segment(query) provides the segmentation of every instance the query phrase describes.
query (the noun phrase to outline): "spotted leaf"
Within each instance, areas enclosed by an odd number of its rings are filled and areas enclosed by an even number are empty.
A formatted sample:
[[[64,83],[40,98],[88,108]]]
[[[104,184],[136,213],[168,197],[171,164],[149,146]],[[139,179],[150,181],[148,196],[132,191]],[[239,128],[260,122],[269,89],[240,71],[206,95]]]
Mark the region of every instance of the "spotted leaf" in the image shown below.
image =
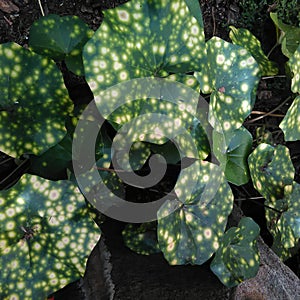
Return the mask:
[[[93,31],[77,16],[65,16],[61,17],[54,14],[50,14],[43,17],[34,22],[30,29],[29,41],[29,45],[32,50],[37,53],[48,57],[57,61],[65,60],[67,67],[73,72],[79,75],[84,74],[82,58],[82,49],[84,45],[93,35]]]
[[[160,252],[157,240],[156,231],[156,226],[155,222],[148,222],[150,223],[145,223],[141,225],[132,224],[128,224],[122,232],[123,238],[125,245],[133,251],[140,254],[147,255]]]
[[[280,124],[279,127],[283,130],[284,134],[285,141],[293,141],[300,140],[300,126],[299,128],[300,120],[300,96],[299,96],[294,99],[294,100],[292,104],[288,110],[284,118]]]
[[[248,30],[243,28],[235,28],[234,26],[230,26],[231,31],[230,32],[230,37],[234,44],[239,45],[248,50],[258,63],[259,65],[261,76],[274,75],[278,74],[278,69],[275,63],[269,60],[262,50],[260,41]]]
[[[260,194],[268,200],[274,201],[283,197],[284,189],[285,186],[291,184],[293,180],[295,171],[291,160],[288,148],[282,145],[278,145],[275,149],[273,146],[263,143],[262,143],[249,155],[248,160],[249,165],[250,173],[254,186]]]
[[[64,86],[61,74],[54,62],[51,61],[25,49],[14,43],[0,44],[0,63],[2,67],[0,71],[0,150],[12,156],[20,155],[26,153],[40,154],[60,141],[66,133],[64,122],[66,116],[73,106],[69,98],[67,90]]]
[[[45,299],[47,295],[83,276],[88,256],[100,237],[100,232],[98,228],[89,216],[83,197],[75,186],[68,181],[53,182],[26,174],[15,186],[8,190],[0,192],[0,261],[2,268],[0,275],[1,284],[0,289],[0,299]]]
[[[179,181],[186,182],[187,194],[181,189],[175,189],[179,199],[165,202],[158,212],[158,237],[159,245],[167,261],[172,265],[191,264],[202,264],[209,259],[218,248],[226,226],[228,216],[232,210],[233,200],[233,196],[221,170],[218,166],[207,162],[201,162],[199,170],[195,176],[198,176],[198,183],[193,190],[189,190],[188,182],[184,176],[180,175]]]
[[[300,231],[300,185],[294,181],[291,185],[287,185],[285,188],[284,195],[283,199],[278,200],[275,202],[267,201],[265,204],[269,206],[275,210],[269,209],[266,210],[266,216],[268,227],[274,238],[273,248],[276,252],[282,259],[286,259],[292,255],[295,247],[299,247]]]
[[[249,154],[250,154],[252,143],[252,136],[243,126],[235,131],[233,136],[229,142],[226,142],[224,135],[215,131],[213,133],[213,141],[214,153],[216,157],[224,168],[226,178],[228,181],[237,185],[241,185],[247,183],[250,177],[249,172],[247,160]]]
[[[292,73],[293,71],[293,76],[291,88],[294,93],[300,93],[300,44],[299,46],[296,50],[293,55],[288,62],[288,65],[290,66]]]
[[[250,218],[244,216],[239,223],[238,227],[231,227],[224,235],[221,244],[210,266],[211,269],[214,273],[225,286],[232,287],[237,285],[245,280],[253,277],[257,274],[259,266],[259,255],[256,238],[258,238],[260,230],[259,226]]]
[[[86,44],[83,54],[86,78],[94,93],[123,81],[135,78],[154,76],[160,77],[173,73],[185,73],[199,69],[205,56],[204,32],[201,13],[198,1],[192,0],[187,1],[181,0],[175,0],[171,2],[156,0],[152,1],[140,0],[133,0],[113,9],[105,11],[104,21],[91,40]],[[197,14],[197,19],[193,16]]]
[[[227,139],[230,138],[235,130],[241,127],[244,120],[250,113],[254,102],[254,95],[258,82],[259,65],[247,50],[240,47],[241,46],[231,44],[217,37],[214,37],[206,43],[207,51],[207,64],[200,72],[196,72],[195,76],[199,82],[202,92],[207,93],[211,93],[209,108],[209,120],[214,129],[221,133],[223,131]]]

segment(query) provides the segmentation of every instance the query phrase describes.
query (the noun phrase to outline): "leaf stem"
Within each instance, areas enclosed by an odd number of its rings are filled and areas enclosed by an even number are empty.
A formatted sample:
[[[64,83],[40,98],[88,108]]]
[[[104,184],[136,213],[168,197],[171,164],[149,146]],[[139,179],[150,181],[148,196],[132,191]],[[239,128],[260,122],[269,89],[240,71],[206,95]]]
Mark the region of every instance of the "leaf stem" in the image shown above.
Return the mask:
[[[45,15],[41,2],[41,0],[38,0],[39,5],[41,12],[42,16],[46,16]]]

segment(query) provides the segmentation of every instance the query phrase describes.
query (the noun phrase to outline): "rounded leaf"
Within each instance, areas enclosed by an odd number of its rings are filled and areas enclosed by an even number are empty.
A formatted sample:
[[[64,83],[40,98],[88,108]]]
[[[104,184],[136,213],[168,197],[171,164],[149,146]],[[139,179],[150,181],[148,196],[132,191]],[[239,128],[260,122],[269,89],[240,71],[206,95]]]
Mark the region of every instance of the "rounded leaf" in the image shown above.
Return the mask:
[[[64,86],[61,74],[55,63],[28,50],[14,43],[0,44],[0,63],[2,67],[0,71],[0,88],[1,92],[0,107],[0,151],[4,152],[12,156],[20,155],[26,153],[40,154],[52,146],[56,144],[64,137],[66,130],[64,125],[65,119],[69,111],[73,108],[73,104],[69,98],[67,89]]]
[[[2,268],[0,275],[0,298],[21,299],[44,299],[51,293],[73,281],[83,276],[88,256],[100,237],[99,229],[89,215],[84,198],[76,187],[69,181],[52,182],[35,176],[26,175],[14,186],[8,190],[0,192],[0,261]]]

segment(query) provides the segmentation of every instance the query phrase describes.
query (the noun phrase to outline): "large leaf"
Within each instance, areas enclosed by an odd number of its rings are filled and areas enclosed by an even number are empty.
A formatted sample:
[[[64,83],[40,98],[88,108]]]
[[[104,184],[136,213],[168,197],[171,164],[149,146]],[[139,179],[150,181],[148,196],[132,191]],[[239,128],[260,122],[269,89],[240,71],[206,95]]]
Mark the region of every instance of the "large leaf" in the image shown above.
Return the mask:
[[[201,162],[197,174],[193,175],[198,177],[198,183],[193,191],[189,189],[188,177],[182,171],[178,181],[182,181],[182,188],[175,189],[178,199],[165,202],[158,212],[158,239],[160,247],[167,261],[172,265],[191,264],[202,264],[209,259],[212,255],[219,247],[226,225],[227,218],[232,209],[233,200],[233,196],[223,174],[218,166],[207,162]]]
[[[291,184],[293,181],[295,171],[292,162],[290,158],[289,149],[282,145],[278,145],[275,149],[273,146],[263,143],[262,143],[250,154],[248,160],[250,172],[254,187],[258,190],[260,194],[268,200],[273,201],[277,199],[281,199],[283,196],[285,186]]]
[[[86,44],[83,54],[86,77],[94,93],[100,90],[129,79],[141,77],[156,76],[164,76],[170,73],[185,73],[191,71],[198,70],[205,56],[204,32],[198,0],[188,0],[188,6],[184,0],[164,1],[156,0],[152,1],[142,0],[132,0],[116,8],[105,11],[105,19],[90,41]],[[189,11],[194,5],[198,10]],[[192,16],[197,13],[197,19]]]
[[[300,43],[300,28],[285,24],[279,19],[277,13],[271,13],[270,16],[274,23],[281,32],[278,38],[278,42],[282,45],[281,47],[283,54],[289,58],[293,55]]]
[[[73,72],[77,74],[84,74],[82,58],[82,49],[84,45],[93,35],[93,31],[77,16],[65,16],[61,17],[55,14],[51,14],[38,19],[31,27],[29,38],[29,45],[33,51],[39,54],[44,55],[55,60],[65,60],[67,67]]]
[[[234,26],[230,26],[231,31],[229,35],[233,43],[239,45],[248,50],[257,61],[259,65],[261,76],[274,75],[278,74],[278,69],[275,63],[270,61],[267,57],[262,50],[260,41],[248,30],[243,28],[235,28]]]
[[[233,136],[229,142],[230,143],[226,143],[224,135],[215,131],[213,133],[213,143],[214,153],[216,157],[219,161],[223,167],[225,171],[225,175],[227,180],[237,185],[241,185],[247,183],[249,179],[249,173],[247,159],[250,153],[252,144],[252,136],[243,126],[235,131]]]
[[[286,259],[292,254],[289,250],[294,247],[298,246],[299,241],[300,237],[300,212],[299,208],[300,204],[300,184],[293,182],[293,184],[285,187],[284,198],[275,202],[267,201],[265,204],[276,210],[268,209],[266,211],[266,216],[268,224],[268,228],[274,237],[273,249],[277,250],[277,254],[280,255],[282,259]]]
[[[0,75],[0,150],[13,156],[29,153],[40,154],[61,140],[66,132],[64,124],[64,119],[73,106],[69,98],[67,90],[64,86],[61,74],[54,62],[51,61],[27,50],[14,43],[0,44],[0,62],[1,66]]]
[[[0,205],[1,209],[0,218],[0,261],[2,268],[0,275],[1,284],[0,289],[1,299],[45,299],[47,295],[59,289],[83,275],[87,258],[100,236],[100,232],[98,228],[89,216],[84,199],[75,186],[70,181],[52,182],[34,176],[26,175],[13,188],[0,192]]]
[[[241,46],[231,44],[217,37],[214,37],[206,43],[207,47],[207,66],[200,72],[196,72],[195,75],[200,84],[202,92],[207,93],[211,93],[209,111],[209,120],[214,129],[225,134],[226,138],[231,137],[234,131],[242,126],[243,121],[250,113],[254,102],[253,97],[253,93],[258,83],[258,79],[259,67],[255,60],[247,50],[240,47]]]
[[[300,119],[300,96],[299,96],[294,99],[294,100],[292,104],[288,110],[284,118],[281,122],[279,126],[282,130],[284,134],[285,141],[293,141],[300,140],[300,125],[299,127]]]
[[[224,285],[231,287],[235,286],[247,279],[254,277],[257,273],[259,266],[259,254],[256,240],[259,235],[260,229],[258,225],[250,218],[244,216],[239,223],[238,227],[232,227],[224,234],[222,242],[211,264],[211,269]]]
[[[296,50],[293,55],[289,60],[288,63],[293,73],[293,77],[292,81],[291,88],[294,93],[300,93],[300,44],[299,46]]]

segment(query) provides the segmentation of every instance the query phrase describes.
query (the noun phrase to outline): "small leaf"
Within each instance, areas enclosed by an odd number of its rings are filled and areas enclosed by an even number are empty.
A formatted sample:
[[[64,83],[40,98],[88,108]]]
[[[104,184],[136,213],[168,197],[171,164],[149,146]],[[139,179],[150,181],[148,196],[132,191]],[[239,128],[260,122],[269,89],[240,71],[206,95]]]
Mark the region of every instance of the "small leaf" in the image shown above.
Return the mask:
[[[30,155],[31,165],[27,173],[34,175],[37,175],[46,179],[52,180],[67,179],[67,168],[71,167],[72,155],[72,141],[71,137],[67,134],[63,139],[63,140],[54,146],[50,148],[45,152],[39,156]]]
[[[292,81],[291,88],[294,93],[300,93],[300,44],[299,46],[296,50],[291,58],[289,59],[288,64],[290,66],[292,73],[293,71],[293,76]]]
[[[249,165],[250,173],[254,186],[260,194],[268,200],[274,201],[283,197],[284,189],[285,186],[291,184],[293,181],[295,171],[292,162],[290,158],[289,149],[283,145],[279,145],[275,148],[270,145],[262,143],[249,155],[248,161]]]
[[[276,26],[281,30],[281,34],[278,42],[282,44],[282,50],[283,54],[289,58],[292,56],[298,47],[300,42],[300,28],[285,24],[279,19],[277,13],[270,13],[270,16]]]
[[[247,159],[250,153],[252,145],[252,136],[243,126],[235,131],[233,136],[229,143],[226,143],[225,138],[223,135],[215,131],[213,133],[213,141],[214,153],[224,169],[226,178],[228,181],[237,185],[241,185],[247,183],[249,179],[249,173]]]
[[[230,287],[236,286],[247,279],[254,277],[257,273],[259,268],[259,254],[256,240],[259,235],[260,229],[258,225],[250,218],[244,216],[239,223],[238,227],[231,227],[224,235],[221,244],[210,266],[211,269],[214,273],[225,286]]]
[[[82,59],[82,51],[84,44],[93,36],[93,32],[78,16],[65,16],[61,17],[58,15],[50,14],[41,18],[40,18],[31,26],[29,40],[29,45],[32,50],[37,53],[48,57],[56,61],[65,60],[68,68],[73,72],[79,75],[84,74]]]
[[[24,153],[32,153],[37,155],[42,153],[59,142],[67,132],[64,125],[65,118],[74,105],[69,98],[67,89],[64,86],[61,74],[54,62],[47,59],[27,50],[14,43],[7,43],[0,45],[0,63],[2,67],[0,71],[0,151],[4,152],[12,156],[19,156]]]
[[[198,183],[192,191],[188,185],[188,181],[182,170],[178,181],[186,182],[186,193],[183,189],[175,188],[178,199],[170,201],[166,201],[158,211],[158,237],[159,245],[166,259],[171,265],[193,264],[202,264],[209,259],[218,248],[224,231],[226,226],[226,220],[232,209],[233,196],[221,170],[218,166],[207,162],[201,162],[197,173]]]
[[[300,119],[300,96],[297,96],[288,110],[284,118],[281,122],[279,126],[282,130],[284,134],[285,141],[293,141],[300,140],[300,125],[299,127]]]
[[[276,210],[282,212],[280,213],[270,209],[266,209],[266,218],[268,223],[268,227],[270,231],[274,237],[274,245],[273,249],[278,251],[276,253],[281,256],[282,259],[286,259],[293,253],[289,250],[298,246],[300,237],[300,209],[299,211],[300,203],[300,185],[294,181],[292,184],[285,187],[284,198],[275,202],[267,201],[265,204]]]
[[[8,190],[0,192],[0,261],[2,268],[0,275],[1,284],[0,289],[0,299],[44,299],[50,294],[63,287],[69,283],[83,276],[88,256],[100,237],[99,229],[89,216],[84,198],[76,187],[69,181],[52,182],[35,176],[26,175],[14,186]]]
[[[209,107],[209,123],[220,133],[224,132],[226,139],[230,139],[234,131],[242,126],[244,120],[250,113],[254,102],[253,93],[258,83],[258,79],[259,67],[255,60],[247,50],[240,47],[241,46],[231,44],[216,37],[214,37],[206,43],[207,49],[207,63],[201,72],[196,72],[195,76],[199,82],[202,92],[207,93],[211,93]]]
[[[249,30],[241,28],[236,28],[233,26],[229,26],[231,30],[229,35],[233,43],[241,46],[249,51],[258,63],[260,68],[261,76],[269,76],[278,74],[278,69],[275,63],[270,61],[267,57],[262,50],[260,41],[252,34]]]
[[[141,1],[133,0],[113,9],[106,10],[104,20],[91,40],[87,42],[83,52],[86,78],[94,93],[121,82],[135,78],[154,76],[160,77],[173,73],[186,73],[199,69],[205,56],[205,40],[203,26],[201,19],[199,4],[194,0],[189,0],[188,4],[183,0],[175,0],[171,2],[158,0],[150,1],[143,0]],[[192,7],[197,5],[197,11],[191,11]],[[193,17],[197,13],[197,19]]]
[[[157,240],[156,233],[156,226],[154,222],[146,223],[140,225],[128,224],[122,232],[123,238],[125,245],[133,251],[139,254],[146,255],[154,254],[155,253],[159,253],[160,251]]]

